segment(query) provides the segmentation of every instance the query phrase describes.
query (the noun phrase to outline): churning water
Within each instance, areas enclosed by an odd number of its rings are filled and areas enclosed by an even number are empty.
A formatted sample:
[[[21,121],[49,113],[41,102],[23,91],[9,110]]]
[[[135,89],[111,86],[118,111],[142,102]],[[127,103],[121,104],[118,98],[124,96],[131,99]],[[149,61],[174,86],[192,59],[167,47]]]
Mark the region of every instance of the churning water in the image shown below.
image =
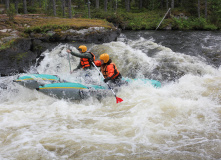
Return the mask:
[[[116,104],[114,96],[104,98],[100,101],[94,98],[90,98],[86,100],[73,102],[66,100],[60,100],[45,95],[35,90],[27,89],[12,82],[18,75],[7,77],[1,77],[0,98],[0,159],[7,160],[16,159],[20,160],[29,159],[35,160],[40,159],[44,160],[89,159],[138,159],[189,160],[194,159],[205,160],[209,159],[214,160],[221,159],[221,69],[220,65],[221,53],[221,33],[205,32],[161,32],[139,31],[141,32],[124,33],[119,37],[117,42],[106,43],[101,45],[87,44],[88,48],[98,57],[104,52],[109,53],[111,58],[116,64],[124,77],[137,78],[146,78],[159,80],[162,84],[162,88],[155,88],[138,81],[134,82],[128,86],[124,86],[116,95],[125,101]],[[39,66],[30,69],[29,73],[36,73],[57,75],[63,79],[70,81],[80,80],[85,81],[80,77],[81,71],[71,74],[69,69],[73,69],[79,64],[79,58],[71,56],[69,61],[66,51],[67,46],[76,51],[77,44],[70,46],[63,43],[52,50],[43,52],[44,57]],[[92,70],[93,80],[102,84],[97,71]]]

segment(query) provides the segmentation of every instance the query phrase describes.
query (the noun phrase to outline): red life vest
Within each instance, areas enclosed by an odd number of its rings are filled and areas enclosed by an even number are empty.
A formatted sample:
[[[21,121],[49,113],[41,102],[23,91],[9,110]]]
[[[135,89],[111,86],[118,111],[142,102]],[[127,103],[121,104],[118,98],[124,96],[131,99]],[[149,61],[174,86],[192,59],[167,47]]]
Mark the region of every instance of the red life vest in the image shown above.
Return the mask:
[[[89,53],[93,56],[92,57],[91,59],[85,58],[81,58],[80,61],[81,65],[83,69],[86,68],[90,67],[91,65],[94,66],[91,64],[91,60],[93,63],[95,60],[95,55],[91,52],[87,52]]]
[[[105,78],[110,77],[111,79],[115,79],[120,73],[117,68],[115,64],[113,63],[111,63],[107,65],[102,65],[101,67],[101,71],[104,77]]]

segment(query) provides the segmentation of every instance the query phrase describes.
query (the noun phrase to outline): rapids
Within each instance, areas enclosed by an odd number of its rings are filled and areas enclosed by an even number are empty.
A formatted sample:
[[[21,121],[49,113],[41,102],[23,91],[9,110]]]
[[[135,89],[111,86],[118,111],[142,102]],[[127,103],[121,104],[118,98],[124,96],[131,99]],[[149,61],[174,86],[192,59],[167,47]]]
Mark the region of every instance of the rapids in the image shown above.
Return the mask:
[[[92,98],[81,101],[60,100],[45,95],[35,90],[30,90],[12,82],[18,75],[0,78],[0,159],[5,160],[24,159],[41,160],[92,159],[161,159],[167,160],[206,159],[216,160],[221,159],[221,71],[220,63],[221,55],[221,33],[205,32],[169,32],[139,31],[140,32],[123,32],[116,42],[106,43],[98,45],[94,44],[86,44],[89,50],[96,54],[96,59],[104,52],[108,53],[124,77],[137,78],[146,78],[158,80],[162,83],[162,87],[158,88],[136,81],[128,86],[123,86],[117,95],[125,101],[116,104],[114,96],[99,100]],[[66,50],[68,48],[75,50],[79,43],[73,44],[60,44],[52,50],[48,50],[43,53],[44,58],[38,66],[33,66],[27,73],[34,73],[58,75],[62,79],[70,81],[80,81],[86,83],[82,77],[84,73],[80,71],[70,74],[70,69],[72,70],[79,64],[79,58],[70,55],[70,66]],[[96,70],[92,70],[94,84],[103,84]],[[211,52],[213,57],[209,56],[204,52]]]

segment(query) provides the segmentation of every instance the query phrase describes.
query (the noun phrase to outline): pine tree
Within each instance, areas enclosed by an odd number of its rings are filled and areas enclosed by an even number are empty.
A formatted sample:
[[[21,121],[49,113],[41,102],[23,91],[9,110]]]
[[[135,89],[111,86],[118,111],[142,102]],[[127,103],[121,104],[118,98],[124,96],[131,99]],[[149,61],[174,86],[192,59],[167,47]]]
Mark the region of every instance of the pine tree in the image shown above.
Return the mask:
[[[72,18],[72,9],[71,4],[72,4],[71,0],[68,0],[68,8],[69,18]]]
[[[23,0],[23,2],[24,14],[27,14],[27,1],[25,0]]]

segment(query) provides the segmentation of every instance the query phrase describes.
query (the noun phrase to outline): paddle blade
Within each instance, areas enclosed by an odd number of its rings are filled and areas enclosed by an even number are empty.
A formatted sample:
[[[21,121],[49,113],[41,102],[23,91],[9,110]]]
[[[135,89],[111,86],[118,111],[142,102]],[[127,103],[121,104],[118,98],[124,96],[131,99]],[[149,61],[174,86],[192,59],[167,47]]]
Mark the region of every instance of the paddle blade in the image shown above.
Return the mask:
[[[116,97],[116,103],[119,103],[123,101],[124,100],[118,97]]]

